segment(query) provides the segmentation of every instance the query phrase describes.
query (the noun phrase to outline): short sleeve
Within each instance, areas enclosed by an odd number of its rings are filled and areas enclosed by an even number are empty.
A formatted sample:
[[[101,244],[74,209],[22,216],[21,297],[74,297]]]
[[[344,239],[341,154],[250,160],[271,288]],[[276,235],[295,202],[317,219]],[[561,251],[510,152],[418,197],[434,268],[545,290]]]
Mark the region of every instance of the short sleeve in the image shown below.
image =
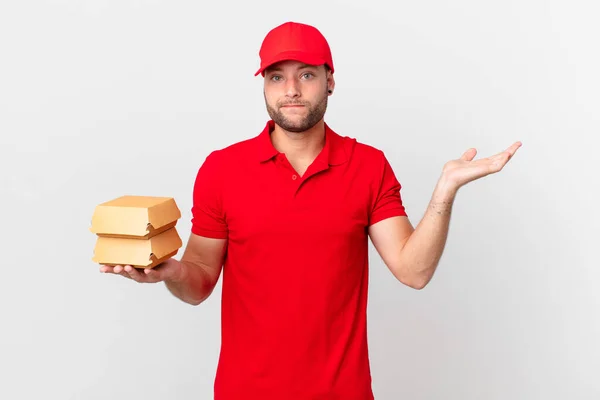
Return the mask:
[[[380,154],[381,158],[378,169],[377,176],[377,189],[373,201],[369,218],[369,225],[372,225],[384,219],[396,216],[407,216],[406,210],[402,200],[400,192],[402,187],[397,179],[391,166],[385,155],[381,152]]]
[[[223,195],[222,186],[223,178],[221,175],[224,169],[219,166],[217,152],[212,152],[207,157],[199,169],[194,183],[193,192],[192,220],[191,229],[192,233],[204,237],[224,239],[228,237],[228,232],[223,205]]]

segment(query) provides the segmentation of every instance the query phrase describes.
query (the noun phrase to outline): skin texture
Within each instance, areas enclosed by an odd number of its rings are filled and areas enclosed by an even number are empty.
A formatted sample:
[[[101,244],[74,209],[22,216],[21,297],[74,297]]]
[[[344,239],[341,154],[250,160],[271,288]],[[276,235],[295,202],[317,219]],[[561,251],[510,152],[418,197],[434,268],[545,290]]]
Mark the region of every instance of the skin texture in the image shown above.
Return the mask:
[[[384,262],[396,278],[403,283],[415,289],[422,289],[431,281],[444,250],[447,239],[452,209],[459,188],[473,181],[501,171],[506,164],[521,146],[521,142],[516,142],[504,151],[490,157],[474,161],[477,149],[468,149],[459,159],[448,161],[445,165],[434,190],[424,216],[414,229],[406,217],[394,217],[379,222],[369,227],[369,236]]]
[[[271,70],[267,71],[270,100],[265,89],[264,93],[266,108],[270,118],[274,120],[275,124],[287,132],[302,133],[312,128],[323,119],[327,108],[328,92],[327,80],[321,78],[327,75],[325,67],[314,68],[310,66],[306,68],[300,68],[296,71],[301,75],[295,83],[292,76],[286,80],[283,74],[283,69]],[[275,94],[279,94],[280,98],[275,101],[272,100]],[[301,106],[301,109],[295,108],[291,109],[285,106]],[[287,113],[293,109],[295,113]],[[297,112],[303,110],[306,113]]]
[[[415,228],[406,216],[389,218],[369,227],[369,235],[375,247],[385,264],[400,282],[415,289],[423,289],[432,278],[441,258],[447,238],[452,209],[458,190],[470,182],[500,172],[521,146],[521,142],[516,142],[503,151],[490,157],[474,160],[478,150],[471,148],[464,152],[461,157],[448,161],[444,166],[423,217]],[[285,155],[298,174],[303,175],[324,146],[325,129],[324,118],[329,99],[336,85],[333,75],[325,66],[313,66],[294,61],[283,61],[272,66],[265,71],[264,82],[264,96],[267,112],[276,124],[271,136],[274,147]],[[227,241],[223,239],[212,239],[190,234],[185,251],[180,261],[171,259],[152,269],[136,269],[130,266],[100,266],[100,272],[120,275],[141,283],[163,282],[172,294],[183,301],[193,305],[200,304],[211,294],[221,273]]]
[[[302,176],[308,167],[317,156],[324,145],[325,130],[324,117],[329,98],[335,87],[335,81],[333,75],[325,66],[312,66],[294,61],[282,61],[265,70],[264,85],[264,95],[267,111],[276,124],[271,136],[274,146],[279,152],[284,153],[295,170]]]

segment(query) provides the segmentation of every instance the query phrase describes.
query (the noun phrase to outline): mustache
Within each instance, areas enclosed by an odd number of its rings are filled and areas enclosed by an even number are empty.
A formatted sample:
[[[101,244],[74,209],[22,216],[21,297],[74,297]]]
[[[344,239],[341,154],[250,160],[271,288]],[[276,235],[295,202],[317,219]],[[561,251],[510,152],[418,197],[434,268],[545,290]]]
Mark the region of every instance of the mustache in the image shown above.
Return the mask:
[[[308,104],[304,102],[300,102],[294,101],[296,102],[282,102],[278,103],[278,107],[286,106],[291,105],[301,105],[305,106]]]

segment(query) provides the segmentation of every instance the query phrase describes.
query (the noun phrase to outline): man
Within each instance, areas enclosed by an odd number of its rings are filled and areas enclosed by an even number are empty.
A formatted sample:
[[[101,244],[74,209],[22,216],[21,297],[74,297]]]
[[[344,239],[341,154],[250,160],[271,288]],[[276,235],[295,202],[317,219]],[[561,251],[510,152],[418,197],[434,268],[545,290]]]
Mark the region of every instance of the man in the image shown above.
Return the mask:
[[[155,269],[137,270],[129,266],[101,267],[101,271],[119,274],[139,282],[164,282],[172,293],[185,302],[195,305],[202,303],[211,293],[223,270],[222,299],[222,344],[213,393],[217,400],[322,399],[373,400],[367,344],[368,238],[398,281],[420,290],[431,280],[445,245],[453,201],[459,188],[470,181],[500,171],[521,144],[517,142],[507,150],[489,158],[473,161],[476,151],[471,149],[445,165],[435,188],[426,213],[415,229],[410,223],[400,195],[401,186],[383,152],[349,137],[339,135],[323,121],[328,99],[335,89],[334,67],[328,42],[315,27],[289,22],[270,30],[260,49],[261,65],[256,74],[264,76],[264,97],[270,118],[260,135],[210,153],[200,168],[194,184],[191,235],[180,261],[171,259]]]

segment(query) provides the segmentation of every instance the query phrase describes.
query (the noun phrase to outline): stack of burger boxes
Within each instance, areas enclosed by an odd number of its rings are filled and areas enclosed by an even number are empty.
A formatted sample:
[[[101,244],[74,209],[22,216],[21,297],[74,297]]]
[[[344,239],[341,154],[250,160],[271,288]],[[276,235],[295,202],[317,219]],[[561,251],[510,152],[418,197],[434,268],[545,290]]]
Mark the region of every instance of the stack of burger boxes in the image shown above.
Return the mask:
[[[92,217],[90,231],[97,235],[92,261],[105,265],[130,265],[137,268],[153,268],[168,259],[174,256],[182,246],[182,241],[176,229],[177,222],[181,217],[181,213],[173,198],[166,197],[133,196],[127,195],[100,204],[96,207]]]

